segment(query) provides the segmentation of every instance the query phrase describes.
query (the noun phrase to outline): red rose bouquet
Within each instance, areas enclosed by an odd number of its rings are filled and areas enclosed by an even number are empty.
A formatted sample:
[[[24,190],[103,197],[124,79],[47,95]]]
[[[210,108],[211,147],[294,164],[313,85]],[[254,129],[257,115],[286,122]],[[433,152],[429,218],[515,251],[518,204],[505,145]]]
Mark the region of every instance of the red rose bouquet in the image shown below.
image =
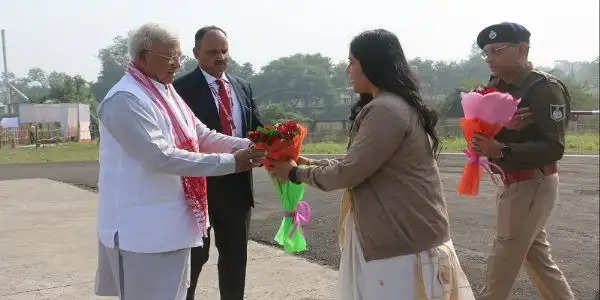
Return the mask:
[[[302,232],[301,226],[306,224],[310,221],[311,215],[311,207],[307,202],[302,201],[305,188],[304,184],[296,184],[288,181],[283,183],[273,177],[272,179],[278,193],[282,210],[284,210],[284,217],[274,240],[284,247],[285,251],[290,253],[299,252],[306,250],[306,241]],[[277,161],[297,160],[299,155],[302,143],[307,133],[307,129],[293,121],[288,121],[281,123],[277,123],[272,126],[260,127],[255,131],[249,133],[249,139],[255,143],[257,149],[263,149],[267,151],[267,158]],[[269,162],[265,159],[264,165],[269,168]]]

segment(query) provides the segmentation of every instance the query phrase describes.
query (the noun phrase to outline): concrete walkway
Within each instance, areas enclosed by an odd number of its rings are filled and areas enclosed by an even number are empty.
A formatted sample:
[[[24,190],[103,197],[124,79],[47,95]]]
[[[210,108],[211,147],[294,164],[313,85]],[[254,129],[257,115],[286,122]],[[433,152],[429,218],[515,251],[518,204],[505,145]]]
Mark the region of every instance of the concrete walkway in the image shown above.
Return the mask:
[[[93,295],[94,278],[96,267],[97,242],[95,229],[96,217],[97,194],[66,184],[44,179],[0,180],[0,299],[13,300],[50,299],[113,299],[109,297],[97,297]],[[253,242],[249,242],[249,247],[246,291],[247,299],[335,299],[337,271],[286,253],[278,249]],[[210,261],[201,275],[196,299],[219,299],[216,264],[217,252],[212,248]],[[293,279],[287,283],[284,278]]]

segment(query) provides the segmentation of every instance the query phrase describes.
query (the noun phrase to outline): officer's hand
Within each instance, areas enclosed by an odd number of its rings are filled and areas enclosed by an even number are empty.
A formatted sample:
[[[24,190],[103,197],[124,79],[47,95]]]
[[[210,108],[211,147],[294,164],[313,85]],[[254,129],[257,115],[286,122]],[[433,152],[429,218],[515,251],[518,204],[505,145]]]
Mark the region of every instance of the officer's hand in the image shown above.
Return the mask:
[[[533,113],[531,112],[529,107],[522,107],[524,108],[519,108],[515,113],[511,121],[510,121],[503,126],[506,128],[512,130],[520,130],[528,126],[534,122]]]
[[[471,144],[471,148],[476,154],[480,156],[484,156],[490,158],[500,158],[502,155],[503,144],[493,139],[479,133],[477,133],[472,137]]]
[[[266,157],[266,150],[257,150],[252,147],[251,148],[239,150],[235,151],[234,155],[236,163],[236,173],[247,171],[255,167],[260,167]]]

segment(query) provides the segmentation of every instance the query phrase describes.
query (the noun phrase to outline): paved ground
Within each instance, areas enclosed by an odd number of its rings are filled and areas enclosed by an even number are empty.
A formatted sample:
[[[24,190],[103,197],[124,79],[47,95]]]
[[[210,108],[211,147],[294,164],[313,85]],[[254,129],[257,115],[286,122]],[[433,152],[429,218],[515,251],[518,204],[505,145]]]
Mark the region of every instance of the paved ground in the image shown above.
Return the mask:
[[[561,200],[551,218],[549,228],[549,238],[553,245],[553,255],[571,283],[578,299],[593,299],[598,290],[599,280],[599,190],[598,157],[565,157],[561,163],[560,171],[561,179]],[[441,155],[440,160],[440,167],[451,218],[453,237],[463,267],[476,291],[482,288],[485,268],[485,259],[493,236],[495,217],[494,203],[495,187],[484,179],[479,197],[475,198],[460,197],[456,195],[455,186],[462,169],[463,157],[455,155]],[[337,223],[339,193],[325,193],[309,188],[304,198],[312,203],[314,219],[305,229],[310,249],[302,256],[337,269],[338,256],[335,227]],[[97,162],[14,166],[0,164],[0,179],[43,177],[88,187],[94,189],[96,185],[98,168]],[[255,177],[257,205],[253,212],[251,238],[261,243],[270,243],[280,221],[281,215],[275,193],[265,172],[259,169]],[[535,292],[525,275],[520,277],[513,290],[513,299],[538,299]]]
[[[71,185],[45,179],[22,179],[16,180],[0,181],[0,250],[0,299],[11,300],[54,299],[114,299],[114,297],[97,297],[93,295],[94,278],[96,266],[97,241],[95,231],[97,194]],[[336,270],[284,253],[281,250],[250,241],[246,297],[250,299],[335,299]],[[206,268],[199,280],[200,284],[197,289],[197,299],[219,299],[215,249]],[[297,278],[286,282],[283,278]]]

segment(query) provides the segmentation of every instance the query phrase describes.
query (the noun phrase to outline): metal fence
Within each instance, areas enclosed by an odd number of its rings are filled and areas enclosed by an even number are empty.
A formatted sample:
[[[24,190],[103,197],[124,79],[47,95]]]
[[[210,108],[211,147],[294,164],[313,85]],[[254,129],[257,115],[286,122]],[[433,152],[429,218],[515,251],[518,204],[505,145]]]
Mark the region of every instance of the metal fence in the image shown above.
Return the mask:
[[[325,142],[346,143],[350,125],[347,120],[341,120],[335,121],[331,121],[323,121],[313,122],[309,124],[304,124],[308,129],[308,135],[304,143]],[[579,111],[572,114],[570,118],[566,137],[578,135],[598,135],[600,122],[598,111]],[[439,136],[443,138],[463,138],[462,128],[460,127],[458,118],[441,120],[436,127]]]
[[[587,111],[571,115],[566,134],[588,134],[598,133],[600,130],[600,116],[597,111]],[[463,135],[462,130],[459,124],[459,119],[447,119],[440,122],[437,127],[438,134],[443,137],[462,137]]]
[[[64,140],[63,134],[60,128],[48,129],[50,128],[40,128],[20,127],[18,128],[0,128],[0,147],[15,147],[18,145],[41,144],[61,142]]]

